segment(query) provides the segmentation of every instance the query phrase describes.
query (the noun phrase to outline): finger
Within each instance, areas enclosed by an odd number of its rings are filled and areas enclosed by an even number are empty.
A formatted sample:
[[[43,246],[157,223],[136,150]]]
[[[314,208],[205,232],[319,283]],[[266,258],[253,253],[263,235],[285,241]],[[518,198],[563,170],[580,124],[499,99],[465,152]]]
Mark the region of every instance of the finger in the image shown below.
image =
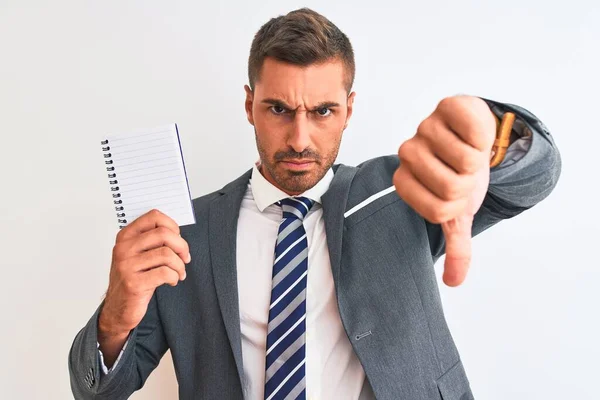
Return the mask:
[[[121,230],[117,236],[117,241],[125,240],[158,227],[164,227],[169,229],[175,233],[180,235],[180,229],[176,222],[171,218],[156,209],[154,209],[134,220],[131,224],[130,224]]]
[[[469,96],[456,96],[458,97],[447,98],[441,101],[436,109],[436,112],[449,129],[453,131],[463,141],[472,147],[480,151],[489,150],[495,137],[491,136],[495,133],[491,123],[495,123],[493,114],[485,102],[481,99]],[[488,131],[491,126],[492,132]]]
[[[413,176],[412,172],[405,166],[401,165],[396,171],[393,178],[393,182],[400,197],[420,215],[432,223],[441,223],[447,221],[464,212],[468,199],[464,198],[453,201],[445,201],[439,198],[429,190]]]
[[[441,199],[450,201],[457,200],[466,196],[472,191],[475,181],[470,175],[459,174],[434,155],[429,148],[424,139],[420,138],[415,138],[404,143],[399,150],[399,155],[402,161],[410,170],[414,177],[434,194]]]
[[[417,133],[428,141],[429,146],[437,157],[446,164],[460,174],[471,174],[477,171],[484,157],[481,152],[464,141],[452,130],[442,122],[434,120],[427,125],[427,128]],[[489,165],[489,160],[485,160]]]
[[[148,290],[153,289],[164,284],[168,284],[172,286],[176,286],[179,280],[179,275],[172,269],[166,266],[160,266],[145,272],[140,275],[141,285],[144,290]]]
[[[142,253],[125,261],[127,264],[126,268],[132,268],[133,271],[138,272],[148,271],[159,266],[166,266],[178,273],[179,279],[184,280],[186,276],[185,265],[181,258],[172,250],[168,247],[164,246],[159,248],[153,249]]]
[[[442,223],[442,228],[446,242],[446,255],[444,269],[443,280],[446,285],[454,287],[460,285],[465,279],[470,265],[472,254],[472,248],[471,244],[472,238],[471,231],[472,229],[473,215],[463,215],[447,222]]]
[[[138,238],[134,239],[135,241],[131,250],[134,254],[150,250],[164,246],[168,247],[176,253],[185,263],[189,263],[191,261],[191,257],[188,243],[180,236],[169,229],[162,226],[143,233]]]

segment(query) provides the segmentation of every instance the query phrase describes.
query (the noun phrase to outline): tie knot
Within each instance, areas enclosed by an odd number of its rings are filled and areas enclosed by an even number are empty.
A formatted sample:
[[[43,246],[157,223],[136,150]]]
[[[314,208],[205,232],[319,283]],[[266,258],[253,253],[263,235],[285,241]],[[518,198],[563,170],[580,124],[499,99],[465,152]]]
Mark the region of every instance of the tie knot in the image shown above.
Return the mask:
[[[283,218],[293,218],[303,220],[306,215],[311,208],[314,204],[314,201],[309,199],[305,197],[292,197],[283,199],[278,203],[282,206],[283,212]]]

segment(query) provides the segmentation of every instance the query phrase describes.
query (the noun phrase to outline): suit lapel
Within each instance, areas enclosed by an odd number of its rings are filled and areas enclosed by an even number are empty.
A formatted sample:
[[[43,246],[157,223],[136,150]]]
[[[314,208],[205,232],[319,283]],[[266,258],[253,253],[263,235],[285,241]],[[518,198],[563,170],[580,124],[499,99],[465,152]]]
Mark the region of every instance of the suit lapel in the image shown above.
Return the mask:
[[[342,246],[342,241],[344,225],[344,215],[351,183],[353,178],[356,173],[356,168],[339,165],[335,171],[334,177],[328,190],[322,197],[323,215],[325,225],[327,241],[333,277],[337,293],[338,287]]]
[[[209,237],[212,267],[218,301],[242,386],[245,387],[245,381],[243,371],[238,294],[236,256],[236,247],[237,225],[240,207],[251,174],[251,170],[222,189],[220,193],[221,197],[212,202],[210,207],[209,228]]]

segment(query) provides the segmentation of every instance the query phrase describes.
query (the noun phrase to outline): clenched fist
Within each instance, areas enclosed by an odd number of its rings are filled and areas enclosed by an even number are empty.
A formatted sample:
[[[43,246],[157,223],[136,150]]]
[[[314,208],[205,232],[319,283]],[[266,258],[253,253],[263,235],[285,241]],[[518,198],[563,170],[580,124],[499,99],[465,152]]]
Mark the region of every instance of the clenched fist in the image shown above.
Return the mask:
[[[179,225],[173,220],[155,209],[138,218],[118,233],[113,251],[108,290],[98,323],[98,340],[107,365],[112,365],[126,340],[130,331],[138,325],[146,313],[149,302],[156,288],[164,284],[174,286],[186,277],[185,264],[191,261],[188,244],[180,235]]]
[[[446,257],[443,279],[448,286],[458,286],[464,281],[471,259],[471,230],[474,215],[481,206],[489,185],[490,157],[496,133],[496,123],[493,115],[487,104],[479,98],[467,96],[448,97],[441,101],[433,113],[419,125],[416,135],[402,144],[399,149],[400,166],[394,174],[393,181],[397,192],[404,201],[423,217],[432,223],[441,224],[446,242]]]

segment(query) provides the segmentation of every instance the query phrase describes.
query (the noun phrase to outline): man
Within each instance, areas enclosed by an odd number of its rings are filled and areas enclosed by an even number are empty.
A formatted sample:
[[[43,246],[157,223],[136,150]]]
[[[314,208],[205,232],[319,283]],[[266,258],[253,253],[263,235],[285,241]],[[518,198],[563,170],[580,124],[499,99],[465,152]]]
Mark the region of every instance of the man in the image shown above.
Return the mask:
[[[77,399],[124,399],[141,387],[168,348],[173,358],[181,399],[425,399],[464,400],[473,398],[461,360],[444,319],[433,266],[445,252],[444,283],[457,286],[464,280],[470,262],[470,237],[541,202],[556,185],[562,162],[553,140],[544,125],[523,108],[467,96],[446,98],[420,125],[415,136],[401,145],[397,156],[378,157],[355,167],[333,164],[353,110],[354,55],[348,38],[326,18],[305,8],[268,21],[255,36],[249,56],[249,86],[245,86],[247,118],[254,127],[260,163],[219,191],[193,200],[197,224],[180,228],[167,216],[153,210],[133,222],[117,234],[106,299],[75,339],[69,358],[72,390]],[[510,149],[502,164],[490,170],[490,157],[496,133],[496,120],[509,110],[517,115]]]

